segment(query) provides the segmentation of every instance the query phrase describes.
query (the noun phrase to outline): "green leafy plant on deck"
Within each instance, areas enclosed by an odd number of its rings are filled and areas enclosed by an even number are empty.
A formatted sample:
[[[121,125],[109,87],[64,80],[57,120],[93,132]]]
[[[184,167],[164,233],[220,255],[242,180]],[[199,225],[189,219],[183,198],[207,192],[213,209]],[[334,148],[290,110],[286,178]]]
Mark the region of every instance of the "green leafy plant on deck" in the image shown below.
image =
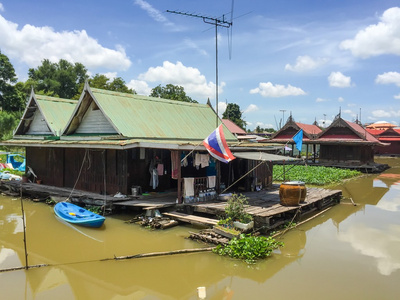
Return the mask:
[[[86,209],[94,213],[101,215],[102,213],[102,207],[100,206],[91,206],[87,205],[86,207],[85,205],[85,209]]]
[[[231,198],[228,200],[227,205],[225,208],[225,219],[228,220],[234,221],[238,221],[242,223],[248,223],[252,221],[253,220],[252,216],[245,211],[246,206],[248,206],[248,202],[247,197],[241,194],[240,195],[236,194],[233,194]]]
[[[284,243],[276,241],[273,237],[255,236],[241,234],[239,238],[234,238],[226,245],[218,245],[213,251],[213,252],[223,256],[227,256],[243,260],[248,263],[251,264],[255,263],[258,259],[262,259],[267,257],[271,255],[273,250],[284,246]]]

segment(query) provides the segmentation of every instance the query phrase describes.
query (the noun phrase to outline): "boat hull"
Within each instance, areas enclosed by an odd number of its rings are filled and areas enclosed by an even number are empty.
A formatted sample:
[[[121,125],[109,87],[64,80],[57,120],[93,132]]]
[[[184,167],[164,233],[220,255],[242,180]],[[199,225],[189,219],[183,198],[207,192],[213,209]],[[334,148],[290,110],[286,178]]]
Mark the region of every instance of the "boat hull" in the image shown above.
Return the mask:
[[[58,202],[54,207],[54,211],[57,216],[63,220],[70,223],[83,226],[90,227],[95,227],[97,228],[102,226],[105,220],[105,217],[94,213],[74,204],[66,202]]]

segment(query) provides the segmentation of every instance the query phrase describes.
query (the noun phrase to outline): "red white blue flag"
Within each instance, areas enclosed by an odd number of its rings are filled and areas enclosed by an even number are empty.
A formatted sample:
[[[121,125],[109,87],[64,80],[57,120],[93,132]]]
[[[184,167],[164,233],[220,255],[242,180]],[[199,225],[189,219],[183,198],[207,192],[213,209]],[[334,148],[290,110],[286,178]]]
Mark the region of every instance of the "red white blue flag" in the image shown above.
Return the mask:
[[[227,163],[235,159],[235,158],[232,154],[227,144],[224,136],[222,124],[219,127],[211,133],[203,142],[204,145],[208,151],[210,155],[222,162]]]

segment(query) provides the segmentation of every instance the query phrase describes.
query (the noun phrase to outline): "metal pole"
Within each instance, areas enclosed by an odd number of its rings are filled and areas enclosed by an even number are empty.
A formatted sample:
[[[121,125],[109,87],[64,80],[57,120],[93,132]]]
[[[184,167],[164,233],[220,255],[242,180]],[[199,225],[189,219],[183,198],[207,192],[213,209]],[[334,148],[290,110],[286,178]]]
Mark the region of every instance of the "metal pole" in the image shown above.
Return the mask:
[[[217,29],[218,27],[217,20],[215,20],[215,31],[216,49],[216,127],[218,127],[218,38],[217,34],[218,30]]]
[[[23,242],[24,242],[25,260],[25,269],[28,270],[28,257],[26,241],[26,234],[25,217],[23,204],[22,195],[22,185],[20,188],[20,199],[22,215],[23,225],[23,229],[24,237]]]

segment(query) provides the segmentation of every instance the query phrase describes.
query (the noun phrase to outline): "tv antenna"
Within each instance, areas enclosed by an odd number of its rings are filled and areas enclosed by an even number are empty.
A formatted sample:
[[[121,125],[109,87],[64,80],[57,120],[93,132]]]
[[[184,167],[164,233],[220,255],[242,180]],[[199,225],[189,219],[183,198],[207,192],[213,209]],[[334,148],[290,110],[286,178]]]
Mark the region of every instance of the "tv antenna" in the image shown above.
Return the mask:
[[[168,13],[172,13],[175,14],[203,19],[204,24],[205,23],[210,24],[215,26],[215,53],[216,61],[215,59],[216,77],[216,127],[218,127],[219,120],[218,115],[218,27],[230,28],[233,24],[232,22],[233,14],[233,0],[232,1],[232,9],[230,13],[231,15],[230,21],[225,20],[225,14],[220,18],[216,18],[200,15],[176,11],[167,10]]]

